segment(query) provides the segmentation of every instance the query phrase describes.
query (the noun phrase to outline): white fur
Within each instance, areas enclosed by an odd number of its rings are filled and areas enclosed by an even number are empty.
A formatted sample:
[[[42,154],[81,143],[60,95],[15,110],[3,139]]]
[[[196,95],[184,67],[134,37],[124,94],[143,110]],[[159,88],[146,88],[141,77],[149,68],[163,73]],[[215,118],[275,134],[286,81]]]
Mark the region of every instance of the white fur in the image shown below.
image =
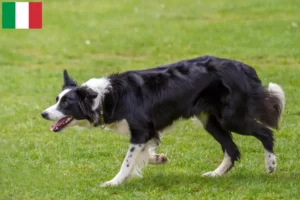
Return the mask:
[[[111,180],[106,182],[101,185],[102,187],[111,186],[115,186],[120,184],[125,180],[130,177],[134,176],[138,176],[141,177],[142,175],[142,170],[145,165],[148,164],[150,155],[151,149],[156,148],[156,142],[152,140],[151,140],[145,144],[130,144],[127,154],[123,162],[120,170],[118,174]],[[134,148],[134,151],[131,151],[132,148]]]
[[[275,157],[274,153],[270,152],[266,150],[265,151],[265,167],[268,173],[271,173],[275,171],[276,167],[276,155]]]
[[[161,154],[156,154],[155,149],[151,150],[149,150],[149,159],[148,164],[157,165],[163,164],[167,164],[169,161],[167,157],[165,156],[167,155]]]
[[[63,95],[64,96],[68,91],[69,93],[70,89],[66,89],[64,90],[58,95],[58,99],[57,103],[46,109],[44,112],[47,112],[48,114],[49,119],[52,120],[59,120],[63,118],[64,117],[66,117],[66,115],[65,115],[57,109]]]
[[[130,136],[130,129],[126,118],[115,123],[109,124],[106,125],[105,129],[107,130],[111,130],[115,131],[121,135],[128,136]],[[149,145],[148,143],[148,146],[153,146],[153,148],[148,147],[149,159],[149,164],[157,165],[160,164],[164,164],[168,163],[168,158],[163,154],[156,154],[155,149],[156,151],[156,149],[155,145]]]
[[[224,158],[222,162],[218,168],[211,172],[204,173],[203,176],[210,176],[212,177],[221,176],[226,173],[231,166],[232,166],[232,162],[230,157],[226,152],[225,150],[224,157]]]
[[[139,163],[137,163],[139,159],[138,158],[141,154],[143,148],[145,148],[145,144],[139,144],[141,145],[135,144],[130,144],[127,154],[123,162],[120,170],[118,174],[111,180],[106,182],[101,185],[102,187],[111,186],[115,186],[120,184],[129,177],[130,177],[131,173],[136,167]],[[133,147],[134,149],[134,151],[130,151]]]
[[[109,88],[111,87],[111,84],[108,78],[93,78],[82,84],[82,86],[86,86],[90,88],[96,92],[98,93],[98,95],[94,102],[92,109],[95,110],[99,107],[100,103],[101,100],[105,93],[107,93]]]
[[[278,98],[279,98],[280,102],[280,108],[281,112],[283,112],[285,104],[285,96],[284,92],[280,86],[274,83],[269,83],[268,88],[268,92],[269,90],[270,95],[275,96]]]

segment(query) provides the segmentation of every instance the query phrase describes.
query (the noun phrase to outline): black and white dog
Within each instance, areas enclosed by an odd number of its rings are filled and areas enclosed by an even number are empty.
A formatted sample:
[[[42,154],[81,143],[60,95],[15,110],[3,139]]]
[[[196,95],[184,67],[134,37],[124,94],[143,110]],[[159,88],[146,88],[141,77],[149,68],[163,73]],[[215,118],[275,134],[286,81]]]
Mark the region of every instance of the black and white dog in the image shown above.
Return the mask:
[[[150,69],[137,71],[130,71],[118,74],[113,74],[104,78],[94,78],[79,86],[68,75],[64,70],[64,84],[61,92],[56,99],[57,103],[42,112],[43,119],[59,121],[49,129],[58,132],[69,126],[75,125],[84,120],[95,126],[109,125],[114,123],[117,130],[130,135],[130,147],[119,172],[112,180],[105,182],[102,186],[111,186],[119,184],[132,175],[140,175],[142,167],[150,162],[155,164],[159,155],[154,154],[154,150],[159,144],[161,131],[178,119],[195,117],[201,121],[207,131],[219,142],[224,153],[224,159],[218,168],[211,172],[204,173],[208,176],[220,176],[229,171],[240,157],[240,153],[232,138],[231,132],[253,136],[260,140],[265,150],[265,166],[268,173],[274,172],[276,165],[276,159],[273,149],[274,143],[273,132],[269,127],[278,128],[278,123],[284,108],[285,100],[284,92],[279,85],[271,83],[267,86],[263,86],[254,69],[247,65],[237,61],[208,56],[204,56]]]

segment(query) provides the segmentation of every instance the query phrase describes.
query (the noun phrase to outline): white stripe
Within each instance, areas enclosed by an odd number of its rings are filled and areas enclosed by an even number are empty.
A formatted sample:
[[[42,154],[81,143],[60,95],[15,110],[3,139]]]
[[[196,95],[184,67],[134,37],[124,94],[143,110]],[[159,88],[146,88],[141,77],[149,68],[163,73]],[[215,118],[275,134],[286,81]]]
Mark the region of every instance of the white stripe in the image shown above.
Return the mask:
[[[228,155],[226,151],[225,150],[224,157],[224,158],[221,164],[214,172],[219,175],[221,175],[225,174],[232,165],[231,157]]]
[[[120,170],[118,174],[111,180],[106,182],[101,185],[102,187],[111,186],[115,186],[120,184],[133,173],[135,174],[133,175],[140,175],[139,171],[140,173],[139,167],[141,164],[143,165],[148,163],[148,148],[143,151],[142,150],[145,146],[145,144],[139,144],[141,145],[135,144],[130,144],[127,154],[124,160]],[[146,152],[147,157],[143,158],[145,154]],[[140,156],[142,156],[142,159],[139,159]],[[138,162],[143,160],[143,163]]]
[[[268,173],[271,173],[275,171],[276,167],[276,155],[275,157],[274,153],[270,152],[267,150],[265,150],[265,166]]]
[[[210,172],[204,173],[203,176],[208,176],[212,177],[221,176],[229,171],[230,167],[232,167],[233,162],[232,164],[231,158],[227,153],[225,150],[224,154],[224,158],[222,162],[219,167],[215,170]]]
[[[28,29],[29,27],[29,3],[27,2],[16,2],[16,29]]]

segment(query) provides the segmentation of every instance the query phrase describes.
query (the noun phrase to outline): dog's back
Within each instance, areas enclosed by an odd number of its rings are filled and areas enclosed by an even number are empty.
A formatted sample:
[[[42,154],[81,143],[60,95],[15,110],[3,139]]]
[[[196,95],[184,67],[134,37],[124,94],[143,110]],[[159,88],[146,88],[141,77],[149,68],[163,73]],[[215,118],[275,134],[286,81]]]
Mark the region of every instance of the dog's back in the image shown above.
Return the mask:
[[[272,101],[266,101],[266,97],[270,94],[268,89],[262,86],[261,82],[253,68],[247,65],[237,61],[207,56],[203,56],[197,58],[186,60],[171,64],[145,70],[131,71],[111,76],[112,82],[122,86],[124,91],[132,94],[129,98],[134,98],[136,102],[134,109],[143,109],[139,112],[150,114],[144,117],[153,122],[155,129],[159,130],[167,126],[179,117],[187,118],[205,112],[216,117],[223,127],[237,129],[230,119],[235,118],[251,118],[259,120],[273,127],[278,127],[278,119],[281,114],[280,110],[271,110],[276,107],[274,103],[279,103],[274,97]],[[272,102],[273,106],[269,106],[268,102]],[[278,109],[283,107],[278,104]],[[125,98],[129,97],[126,94]]]
[[[276,159],[273,150],[274,143],[273,132],[268,126],[278,128],[278,123],[284,107],[284,94],[282,89],[278,85],[274,84],[264,87],[253,68],[241,62],[209,56],[204,56],[150,69],[138,71],[131,71],[110,77],[113,85],[115,84],[123,87],[122,94],[127,93],[121,97],[120,102],[126,102],[118,104],[122,114],[119,119],[126,118],[138,132],[133,136],[139,139],[131,141],[138,142],[145,140],[141,138],[159,138],[157,132],[169,125],[179,118],[187,118],[195,116],[202,122],[206,130],[221,144],[224,155],[223,163],[215,170],[204,175],[217,176],[224,174],[232,168],[235,161],[240,158],[240,152],[232,139],[231,132],[235,132],[244,135],[250,135],[255,137],[261,141],[265,149],[265,156],[266,168],[269,173],[274,172],[276,165]],[[128,106],[129,102],[133,106]]]
[[[131,71],[100,78],[93,78],[80,86],[64,72],[64,80],[63,91],[57,96],[57,103],[42,112],[43,118],[51,120],[58,120],[56,124],[51,126],[52,131],[58,132],[83,120],[87,120],[96,126],[110,124],[114,122],[121,123],[118,127],[123,133],[130,135],[130,145],[126,156],[119,172],[111,181],[105,182],[102,186],[117,185],[133,175],[140,175],[141,167],[148,163],[157,164],[166,162],[166,157],[154,153],[153,149],[159,145],[160,137],[159,132],[179,118],[185,118],[196,117],[201,121],[206,131],[211,134],[221,146],[224,154],[224,159],[218,168],[203,175],[220,176],[226,173],[234,166],[234,162],[240,158],[240,153],[232,137],[231,132],[253,136],[260,140],[265,150],[265,165],[267,172],[272,173],[276,167],[276,159],[273,149],[274,144],[273,131],[268,126],[277,128],[279,120],[283,110],[285,101],[283,91],[279,85],[272,83],[264,87],[253,68],[241,62],[209,56],[204,56],[150,69],[137,71]]]

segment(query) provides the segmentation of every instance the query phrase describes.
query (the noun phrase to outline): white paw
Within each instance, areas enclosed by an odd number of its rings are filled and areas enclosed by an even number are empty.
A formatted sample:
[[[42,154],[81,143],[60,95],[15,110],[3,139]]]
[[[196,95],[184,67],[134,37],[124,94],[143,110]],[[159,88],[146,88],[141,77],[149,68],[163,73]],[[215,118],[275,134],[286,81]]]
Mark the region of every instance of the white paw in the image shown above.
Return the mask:
[[[153,154],[155,155],[151,155],[149,159],[149,164],[157,165],[162,164],[167,164],[169,161],[167,157],[163,154]]]
[[[105,182],[101,184],[101,187],[113,187],[118,185],[121,184],[121,181],[111,180],[106,182]]]
[[[272,153],[267,152],[265,155],[265,167],[267,172],[270,173],[274,172],[276,168],[276,156]]]
[[[214,171],[210,171],[212,172],[207,172],[203,174],[202,175],[202,176],[211,177],[216,177],[221,176],[219,174]]]

